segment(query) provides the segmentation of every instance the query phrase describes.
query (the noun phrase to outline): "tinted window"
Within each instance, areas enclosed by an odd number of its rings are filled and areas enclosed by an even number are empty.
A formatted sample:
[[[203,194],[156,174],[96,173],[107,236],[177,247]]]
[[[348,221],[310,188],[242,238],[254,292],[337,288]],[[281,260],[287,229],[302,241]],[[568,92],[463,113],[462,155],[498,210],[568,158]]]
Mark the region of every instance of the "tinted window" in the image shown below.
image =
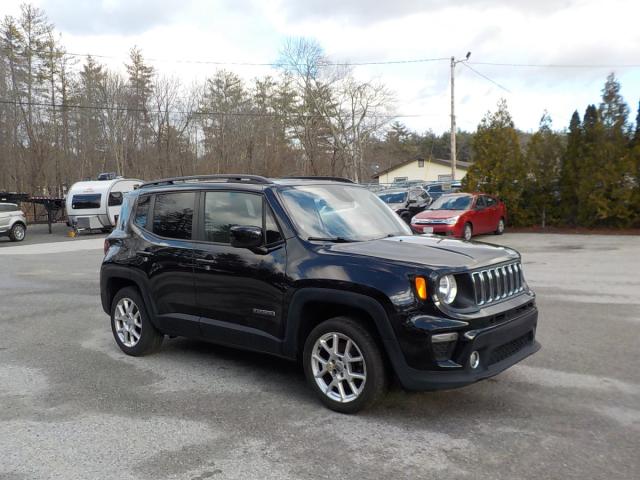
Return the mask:
[[[155,200],[153,219],[153,233],[164,237],[178,239],[191,239],[192,234],[193,214],[195,202],[195,192],[183,192],[179,193],[160,194],[156,195]]]
[[[428,191],[431,192],[442,192],[443,190],[442,186],[440,185],[433,185],[428,187]]]
[[[85,209],[96,209],[100,208],[101,198],[101,194],[79,194],[72,197],[72,209],[78,209],[76,210]]]
[[[476,208],[484,208],[486,205],[485,201],[485,197],[481,196],[477,198],[476,204]]]
[[[497,203],[496,199],[495,199],[491,197],[485,197],[486,205],[489,206],[495,206]]]
[[[204,221],[204,228],[205,240],[220,243],[230,243],[230,227],[237,225],[262,227],[262,196],[240,192],[224,191],[218,192],[207,192],[205,196]]]
[[[108,206],[118,206],[122,205],[123,201],[123,192],[111,192],[109,195],[108,202]]]
[[[146,228],[151,196],[141,196],[138,200],[134,220],[134,224],[142,228]]]
[[[279,230],[271,209],[267,207],[265,214],[265,229],[266,243],[267,245],[275,243],[281,241],[282,237]]]

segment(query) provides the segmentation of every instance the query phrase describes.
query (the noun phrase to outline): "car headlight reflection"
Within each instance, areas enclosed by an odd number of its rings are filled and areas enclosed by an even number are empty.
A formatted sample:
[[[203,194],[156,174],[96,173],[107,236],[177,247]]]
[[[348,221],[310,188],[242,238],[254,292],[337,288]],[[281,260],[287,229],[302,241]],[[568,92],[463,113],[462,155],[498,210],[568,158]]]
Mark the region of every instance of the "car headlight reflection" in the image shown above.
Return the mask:
[[[457,293],[457,283],[453,275],[446,275],[440,278],[438,286],[438,295],[441,301],[447,304],[451,304],[455,300]]]

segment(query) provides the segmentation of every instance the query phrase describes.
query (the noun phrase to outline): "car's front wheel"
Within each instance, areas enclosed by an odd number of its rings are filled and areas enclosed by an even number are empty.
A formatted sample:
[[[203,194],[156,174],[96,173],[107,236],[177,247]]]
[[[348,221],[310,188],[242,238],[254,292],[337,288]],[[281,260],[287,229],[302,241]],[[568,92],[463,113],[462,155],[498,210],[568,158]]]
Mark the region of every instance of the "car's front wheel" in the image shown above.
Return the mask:
[[[464,226],[463,231],[463,239],[467,241],[471,240],[471,239],[473,235],[473,228],[471,224],[467,222]]]
[[[9,233],[10,240],[14,242],[19,242],[24,240],[26,233],[26,227],[20,223],[14,224]]]
[[[120,290],[115,296],[112,302],[111,313],[111,321],[112,331],[117,344],[124,353],[134,356],[141,356],[155,351],[161,346],[164,336],[154,326],[150,321],[142,298],[137,289],[133,287],[127,287]]]
[[[343,413],[354,413],[373,404],[384,394],[387,384],[386,368],[380,348],[369,331],[356,321],[347,317],[337,317],[319,324],[309,335],[305,343],[303,358],[304,370],[309,384],[328,408]]]

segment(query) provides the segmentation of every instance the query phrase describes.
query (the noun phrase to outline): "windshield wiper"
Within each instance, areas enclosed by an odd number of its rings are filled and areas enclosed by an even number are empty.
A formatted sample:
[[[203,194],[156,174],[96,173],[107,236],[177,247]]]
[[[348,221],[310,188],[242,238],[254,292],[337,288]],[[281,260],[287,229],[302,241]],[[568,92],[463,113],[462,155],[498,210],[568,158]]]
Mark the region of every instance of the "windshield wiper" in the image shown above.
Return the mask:
[[[348,243],[355,242],[358,240],[349,239],[342,237],[314,237],[312,236],[307,238],[308,241],[321,241],[337,243]]]

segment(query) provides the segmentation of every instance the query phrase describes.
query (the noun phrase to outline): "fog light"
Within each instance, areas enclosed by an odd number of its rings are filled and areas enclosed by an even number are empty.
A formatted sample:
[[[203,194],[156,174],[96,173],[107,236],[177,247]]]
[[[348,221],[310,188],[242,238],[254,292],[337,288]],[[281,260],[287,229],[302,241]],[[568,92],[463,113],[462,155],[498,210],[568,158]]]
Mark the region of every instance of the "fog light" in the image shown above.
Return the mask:
[[[469,359],[470,368],[475,369],[479,366],[480,362],[480,356],[478,352],[477,351],[473,351],[470,356]]]

